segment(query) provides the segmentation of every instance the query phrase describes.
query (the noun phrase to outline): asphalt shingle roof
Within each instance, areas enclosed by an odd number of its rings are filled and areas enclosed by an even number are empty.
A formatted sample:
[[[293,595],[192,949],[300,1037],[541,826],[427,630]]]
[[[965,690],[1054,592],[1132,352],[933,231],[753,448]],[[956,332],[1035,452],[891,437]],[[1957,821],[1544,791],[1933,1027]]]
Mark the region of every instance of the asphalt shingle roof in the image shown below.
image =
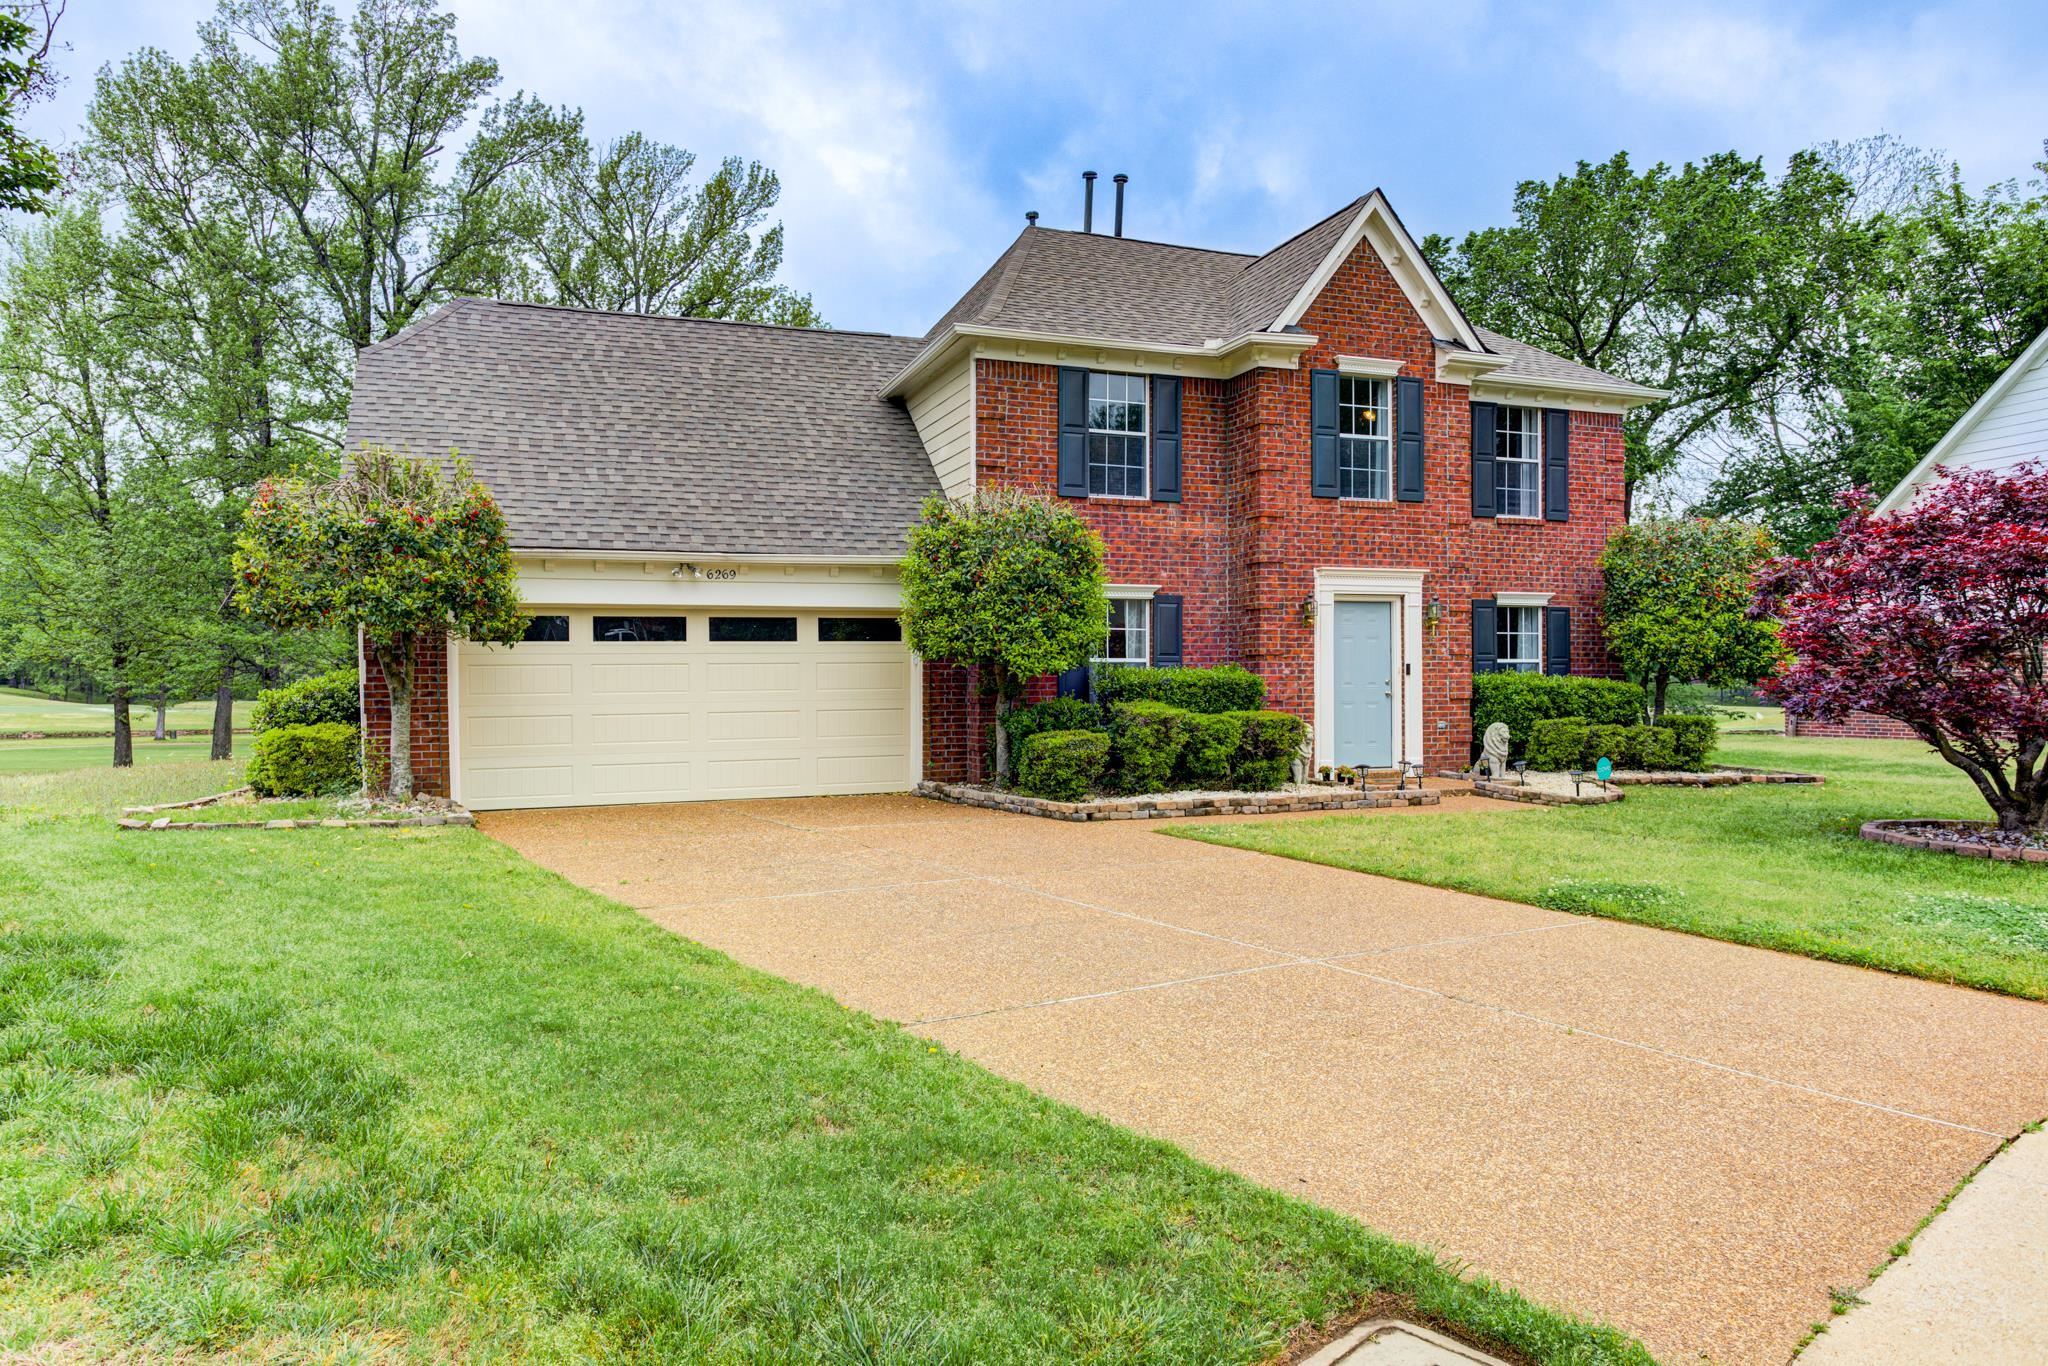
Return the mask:
[[[920,348],[915,338],[601,312],[463,299],[359,356],[346,445],[381,444],[415,455],[464,454],[498,498],[519,549],[644,551],[653,554],[896,555],[924,497],[939,490],[932,466],[903,405],[875,396]]]

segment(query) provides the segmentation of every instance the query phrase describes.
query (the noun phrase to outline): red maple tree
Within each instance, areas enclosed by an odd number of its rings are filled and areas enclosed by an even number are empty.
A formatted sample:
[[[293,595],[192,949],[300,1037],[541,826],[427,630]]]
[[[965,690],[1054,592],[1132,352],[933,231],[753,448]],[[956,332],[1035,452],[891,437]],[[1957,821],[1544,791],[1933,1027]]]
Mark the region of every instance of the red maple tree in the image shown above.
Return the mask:
[[[2048,835],[2048,680],[2044,680],[2044,646],[2048,646],[2048,466],[2030,463],[2008,471],[1948,471],[1906,508],[1876,516],[1867,492],[1845,497],[1846,514],[1834,538],[1815,546],[1807,559],[1774,559],[1758,573],[1754,614],[1776,618],[1792,658],[1763,687],[1794,716],[1837,721],[1856,709],[1900,720],[1974,781],[2004,832]]]

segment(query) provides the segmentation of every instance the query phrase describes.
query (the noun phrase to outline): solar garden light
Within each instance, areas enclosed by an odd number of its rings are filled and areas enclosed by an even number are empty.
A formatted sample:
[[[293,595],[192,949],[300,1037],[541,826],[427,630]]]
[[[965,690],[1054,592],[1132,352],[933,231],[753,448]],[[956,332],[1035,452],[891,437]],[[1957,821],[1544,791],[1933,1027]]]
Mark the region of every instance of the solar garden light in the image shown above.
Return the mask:
[[[1516,761],[1511,765],[1517,773],[1519,786],[1526,786],[1526,770],[1529,762],[1524,761]]]
[[[1586,776],[1584,769],[1569,769],[1569,776],[1573,783],[1575,797],[1580,794],[1580,786]]]

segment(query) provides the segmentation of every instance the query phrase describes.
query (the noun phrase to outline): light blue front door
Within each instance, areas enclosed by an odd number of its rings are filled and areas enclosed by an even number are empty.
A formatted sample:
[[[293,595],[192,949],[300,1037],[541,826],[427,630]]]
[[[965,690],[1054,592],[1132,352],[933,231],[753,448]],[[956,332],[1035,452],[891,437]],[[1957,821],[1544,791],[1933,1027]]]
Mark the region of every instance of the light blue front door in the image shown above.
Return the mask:
[[[1335,764],[1357,767],[1391,767],[1394,761],[1393,648],[1393,603],[1381,601],[1340,601],[1335,604],[1334,637],[1334,684],[1335,718],[1333,756]]]

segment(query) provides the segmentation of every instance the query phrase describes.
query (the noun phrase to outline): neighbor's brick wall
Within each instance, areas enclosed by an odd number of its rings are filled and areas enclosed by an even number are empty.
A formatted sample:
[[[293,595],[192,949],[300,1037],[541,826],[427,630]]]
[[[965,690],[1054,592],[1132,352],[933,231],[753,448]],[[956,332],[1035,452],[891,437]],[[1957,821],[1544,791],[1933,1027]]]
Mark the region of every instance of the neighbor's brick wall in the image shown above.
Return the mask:
[[[411,708],[411,756],[416,792],[443,797],[450,796],[449,709],[446,640],[421,642]],[[379,773],[388,779],[388,749],[391,732],[390,698],[385,678],[373,655],[364,654],[362,704],[368,750]]]
[[[1434,340],[1376,254],[1364,246],[1337,274],[1302,323],[1319,341],[1296,370],[1257,369],[1229,381],[1189,379],[1183,383],[1183,502],[1157,503],[1098,498],[1071,501],[1104,539],[1107,577],[1116,583],[1151,584],[1184,597],[1184,658],[1191,665],[1241,661],[1267,678],[1271,704],[1313,719],[1314,631],[1300,619],[1318,567],[1422,569],[1425,599],[1440,599],[1445,613],[1435,632],[1426,631],[1421,665],[1425,759],[1432,767],[1461,766],[1470,755],[1471,601],[1501,592],[1546,592],[1573,611],[1575,673],[1613,673],[1600,633],[1598,552],[1623,519],[1621,419],[1615,414],[1572,412],[1571,519],[1563,523],[1474,518],[1470,512],[1470,391],[1436,381]],[[1314,498],[1310,492],[1309,370],[1333,367],[1340,353],[1394,359],[1425,382],[1425,499],[1421,504],[1349,502]],[[976,373],[978,479],[1050,493],[1056,489],[1057,371],[1054,366],[982,359]],[[926,703],[927,777],[950,781],[977,778],[986,719],[967,715],[960,690],[936,686],[928,669]]]
[[[1784,725],[1784,734],[1794,737],[1824,738],[1918,739],[1910,727],[1894,719],[1856,710],[1840,723],[1798,719],[1787,714]]]

